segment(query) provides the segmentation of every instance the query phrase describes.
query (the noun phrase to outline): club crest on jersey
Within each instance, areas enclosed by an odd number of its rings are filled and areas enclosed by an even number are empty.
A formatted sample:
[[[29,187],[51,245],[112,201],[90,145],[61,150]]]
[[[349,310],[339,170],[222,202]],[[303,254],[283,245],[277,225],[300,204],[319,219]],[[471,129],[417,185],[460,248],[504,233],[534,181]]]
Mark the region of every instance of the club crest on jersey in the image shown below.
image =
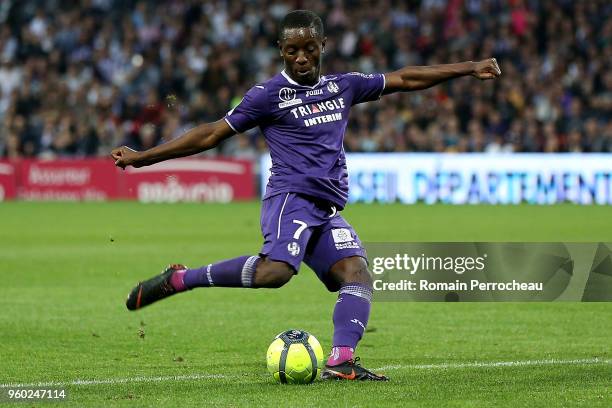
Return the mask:
[[[332,93],[337,93],[339,90],[339,86],[334,81],[330,81],[329,83],[328,81],[327,87],[328,91]]]
[[[280,109],[302,103],[302,99],[296,98],[296,90],[288,87],[284,87],[279,90],[279,98],[282,102],[278,104]]]
[[[295,256],[299,255],[300,251],[300,247],[298,243],[296,242],[292,242],[288,244],[287,248],[290,255]]]

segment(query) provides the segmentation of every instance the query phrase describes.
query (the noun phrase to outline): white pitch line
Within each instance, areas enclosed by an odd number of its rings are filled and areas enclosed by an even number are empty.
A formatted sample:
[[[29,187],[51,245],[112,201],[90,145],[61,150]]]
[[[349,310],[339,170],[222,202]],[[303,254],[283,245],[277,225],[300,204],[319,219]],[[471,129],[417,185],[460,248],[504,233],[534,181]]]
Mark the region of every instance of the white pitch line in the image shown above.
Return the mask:
[[[415,369],[419,370],[436,369],[450,369],[473,368],[504,367],[553,365],[607,364],[611,364],[612,360],[596,358],[591,359],[584,359],[562,360],[555,359],[541,360],[510,361],[490,362],[478,362],[456,363],[420,364],[410,365],[390,365],[381,367],[374,370],[375,371],[401,369]]]
[[[86,379],[79,379],[71,381],[54,381],[30,383],[0,384],[0,388],[56,387],[90,385],[107,385],[131,383],[146,383],[170,381],[185,381],[205,379],[221,379],[234,378],[235,376],[219,374],[191,374],[187,375],[166,376],[148,377],[142,376],[123,378],[97,379],[84,380]],[[440,363],[439,364],[391,365],[381,367],[374,370],[375,371],[402,369],[414,369],[418,370],[439,369],[450,369],[473,368],[529,366],[550,365],[581,365],[604,364],[612,364],[612,360],[595,358],[590,359],[558,360],[555,359],[543,360],[507,361],[495,362]]]
[[[180,381],[206,379],[230,378],[230,376],[219,374],[192,374],[188,375],[164,376],[151,377],[139,376],[135,377],[123,378],[97,379],[86,380],[84,379],[79,379],[71,381],[55,381],[32,383],[8,384],[0,384],[0,388],[12,388],[45,387],[57,387],[73,385],[91,385],[114,384],[149,382]]]

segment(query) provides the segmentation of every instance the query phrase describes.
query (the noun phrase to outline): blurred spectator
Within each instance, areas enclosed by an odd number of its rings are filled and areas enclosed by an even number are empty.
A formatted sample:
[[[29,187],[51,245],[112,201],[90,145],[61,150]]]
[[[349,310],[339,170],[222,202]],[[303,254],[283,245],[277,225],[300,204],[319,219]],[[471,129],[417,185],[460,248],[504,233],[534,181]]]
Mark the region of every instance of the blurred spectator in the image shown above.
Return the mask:
[[[286,2],[266,0],[200,2],[195,0],[149,1],[95,0],[67,1],[6,0],[0,20],[0,157],[77,157],[107,154],[113,146],[125,143],[135,148],[147,148],[176,137],[198,123],[218,119],[237,104],[248,88],[278,72],[281,62],[275,45],[277,21],[291,8],[311,8],[323,17],[329,38],[323,73],[343,71],[391,71],[406,65],[427,65],[497,57],[503,73],[499,81],[483,83],[465,77],[425,91],[388,96],[375,103],[357,106],[350,119],[345,141],[346,151],[483,152],[612,152],[612,22],[610,1],[524,0],[441,0],[360,2],[341,0]],[[212,153],[254,159],[266,148],[257,130],[229,140]]]

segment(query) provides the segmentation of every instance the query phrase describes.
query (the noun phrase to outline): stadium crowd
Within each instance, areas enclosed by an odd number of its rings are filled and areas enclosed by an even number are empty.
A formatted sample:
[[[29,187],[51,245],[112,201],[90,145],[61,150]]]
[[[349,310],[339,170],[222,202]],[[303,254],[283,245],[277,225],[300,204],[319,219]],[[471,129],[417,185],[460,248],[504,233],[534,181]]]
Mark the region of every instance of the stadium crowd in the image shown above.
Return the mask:
[[[281,70],[276,43],[276,24],[289,9],[306,7],[322,15],[328,39],[323,67],[324,73],[352,71],[383,72],[409,65],[426,65],[496,57],[503,72],[499,81],[481,82],[473,78],[461,78],[425,91],[388,96],[375,103],[360,105],[353,110],[345,141],[346,151],[487,152],[612,152],[612,5],[609,1],[531,0],[311,1],[209,1],[47,0],[6,0],[0,3],[0,158],[107,156],[112,147],[125,143],[139,150],[174,138],[197,123],[221,119],[250,87]],[[230,139],[212,153],[254,159],[266,146],[258,129]]]

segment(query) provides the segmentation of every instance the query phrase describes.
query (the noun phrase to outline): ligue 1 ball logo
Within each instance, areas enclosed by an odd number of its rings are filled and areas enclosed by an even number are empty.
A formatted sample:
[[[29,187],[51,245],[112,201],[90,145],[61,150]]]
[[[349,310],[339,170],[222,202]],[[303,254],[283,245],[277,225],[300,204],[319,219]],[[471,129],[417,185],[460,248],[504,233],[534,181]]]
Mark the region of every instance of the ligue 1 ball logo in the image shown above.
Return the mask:
[[[346,241],[349,236],[349,235],[346,229],[340,229],[338,232],[338,238],[344,241]]]

